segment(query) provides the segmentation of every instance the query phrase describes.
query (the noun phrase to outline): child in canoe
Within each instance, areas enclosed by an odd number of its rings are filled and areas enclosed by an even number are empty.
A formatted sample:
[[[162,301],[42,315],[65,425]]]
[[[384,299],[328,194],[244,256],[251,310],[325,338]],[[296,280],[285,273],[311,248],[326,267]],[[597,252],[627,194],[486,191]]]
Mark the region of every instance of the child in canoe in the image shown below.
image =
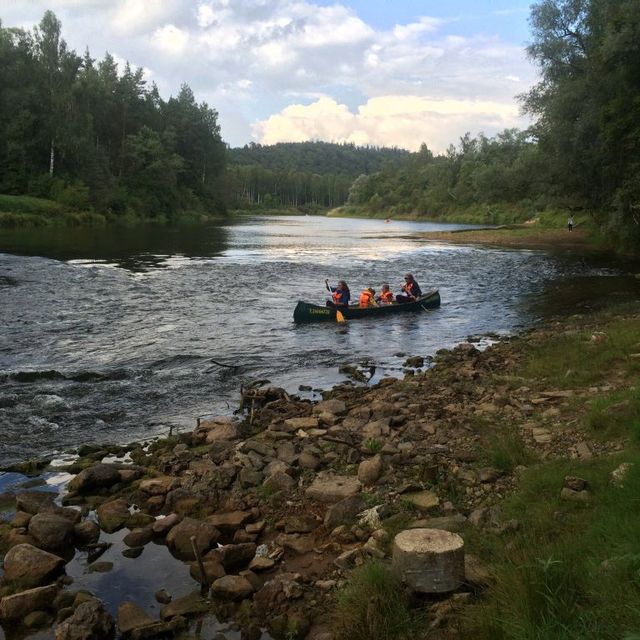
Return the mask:
[[[390,291],[390,287],[388,283],[384,283],[382,287],[381,291],[379,295],[376,299],[380,304],[390,304],[394,302],[394,294]]]

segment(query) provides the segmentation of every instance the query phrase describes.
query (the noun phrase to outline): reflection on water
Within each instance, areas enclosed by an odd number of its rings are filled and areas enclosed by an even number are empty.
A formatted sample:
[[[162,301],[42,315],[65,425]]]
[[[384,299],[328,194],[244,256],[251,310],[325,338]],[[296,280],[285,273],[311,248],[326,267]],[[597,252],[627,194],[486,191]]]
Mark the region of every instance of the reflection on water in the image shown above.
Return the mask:
[[[379,374],[399,374],[403,360],[397,353],[429,355],[475,334],[513,332],[542,316],[550,303],[556,311],[558,302],[546,294],[549,283],[576,291],[603,282],[620,290],[638,285],[612,268],[577,256],[424,243],[411,239],[411,232],[443,228],[436,224],[304,217],[248,218],[238,224],[120,229],[34,230],[2,235],[0,244],[0,308],[3,330],[0,336],[0,464],[93,441],[129,441],[194,426],[196,415],[235,410],[242,380],[264,377],[295,392],[300,384],[326,388],[343,378],[336,372],[339,363],[375,360]],[[346,279],[356,296],[362,287],[389,282],[396,293],[405,271],[413,271],[423,288],[440,287],[442,308],[429,312],[355,321],[340,329],[329,324],[294,326],[291,316],[297,300],[325,301],[324,279]],[[219,367],[216,361],[236,367]]]

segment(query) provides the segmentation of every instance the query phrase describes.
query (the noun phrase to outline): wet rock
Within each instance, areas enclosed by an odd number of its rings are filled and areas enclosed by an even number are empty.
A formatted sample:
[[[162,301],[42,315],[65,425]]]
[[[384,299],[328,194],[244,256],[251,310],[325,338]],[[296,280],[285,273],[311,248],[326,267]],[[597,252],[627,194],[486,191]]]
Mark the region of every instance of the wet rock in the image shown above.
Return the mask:
[[[219,598],[227,600],[240,600],[249,597],[254,592],[253,587],[247,579],[241,576],[229,575],[215,580],[211,588],[212,594]]]
[[[208,585],[212,584],[215,580],[227,574],[220,559],[215,557],[207,557],[203,560],[204,572],[204,578],[201,573],[199,563],[195,562],[190,564],[190,574],[193,579],[200,583],[204,583]]]
[[[22,511],[17,511],[12,520],[11,521],[11,526],[14,528],[27,528],[30,520],[32,516],[26,512]]]
[[[404,367],[415,368],[420,368],[424,366],[424,358],[421,356],[411,356],[406,359],[403,365]]]
[[[122,556],[130,559],[134,559],[140,556],[144,552],[144,547],[131,547],[122,550]]]
[[[3,564],[4,572],[4,578],[7,582],[16,583],[24,587],[34,587],[51,581],[61,573],[65,564],[63,559],[55,555],[28,544],[21,544],[13,547],[5,555]]]
[[[222,532],[225,533],[232,533],[244,525],[244,524],[252,519],[252,513],[247,511],[234,511],[230,512],[218,513],[206,518],[206,521],[212,524]]]
[[[176,599],[161,608],[160,613],[160,619],[167,620],[179,616],[193,616],[207,611],[207,605],[200,595],[199,591],[195,591],[187,595]]]
[[[114,566],[114,563],[110,561],[98,561],[93,563],[87,567],[87,573],[106,573],[112,570]]]
[[[47,613],[43,611],[35,611],[25,616],[22,623],[25,627],[30,629],[41,628],[49,625],[52,621],[52,617]]]
[[[280,472],[276,472],[264,481],[263,486],[268,489],[275,492],[280,491],[288,492],[294,489],[296,485],[295,480],[285,473]]]
[[[324,522],[326,529],[330,531],[339,525],[344,524],[349,524],[353,522],[358,514],[364,510],[367,506],[365,501],[361,495],[357,494],[343,499],[330,506],[326,512]]]
[[[123,634],[127,634],[136,629],[147,626],[157,622],[152,618],[139,606],[131,602],[126,602],[119,605],[117,617],[119,630]]]
[[[144,528],[154,523],[156,518],[148,514],[141,511],[136,512],[131,514],[126,523],[126,527],[130,529],[139,528]]]
[[[206,558],[218,557],[226,570],[236,567],[246,565],[254,558],[256,551],[256,543],[242,543],[238,544],[229,544],[211,551]]]
[[[220,537],[220,533],[216,527],[209,523],[191,518],[186,518],[170,530],[167,536],[167,543],[173,554],[181,559],[188,560],[196,560],[191,543],[190,537],[195,535],[196,541],[196,545],[200,553],[205,554]]]
[[[105,610],[103,604],[98,600],[94,598],[78,605],[73,614],[58,626],[55,633],[55,640],[109,640],[114,636],[115,626],[112,616]]]
[[[163,517],[159,518],[151,525],[151,529],[155,537],[156,536],[163,537],[177,524],[180,522],[180,517],[177,513],[173,513]]]
[[[114,466],[102,463],[97,463],[83,470],[68,483],[68,491],[83,494],[113,486],[121,480],[119,470]]]
[[[172,599],[169,593],[165,589],[161,589],[155,592],[154,596],[157,602],[161,604],[168,604]]]
[[[26,528],[12,528],[3,536],[2,541],[4,547],[9,548],[21,544],[29,544],[35,546],[36,542],[28,533]]]
[[[57,594],[59,588],[55,585],[49,585],[31,589],[12,595],[6,596],[0,599],[0,620],[7,621],[17,620],[32,612],[49,609]]]
[[[73,535],[76,542],[79,546],[82,546],[94,543],[98,541],[100,534],[100,528],[96,523],[90,520],[86,520],[73,526]]]
[[[145,545],[151,541],[153,537],[153,532],[150,527],[146,527],[142,528],[137,528],[130,531],[123,539],[124,544],[130,547],[140,547]]]
[[[383,468],[383,463],[381,455],[376,455],[373,457],[361,462],[358,468],[358,479],[363,485],[368,486],[374,484],[379,479],[382,474]]]
[[[310,486],[306,489],[306,496],[311,499],[321,502],[332,504],[351,496],[359,493],[361,489],[361,482],[356,478],[348,476],[334,476],[320,473],[314,480]]]
[[[54,504],[55,494],[48,491],[25,491],[17,494],[15,498],[17,510],[33,515],[37,514],[44,507]]]
[[[162,622],[158,621],[143,627],[141,627],[130,632],[128,637],[132,640],[145,640],[150,639],[182,637],[178,635],[188,627],[188,621],[183,616],[177,616],[166,622]]]
[[[99,506],[96,511],[100,528],[108,533],[112,533],[122,528],[125,524],[130,516],[127,500],[123,498],[119,498],[105,503]]]
[[[29,534],[36,542],[38,547],[48,550],[55,550],[62,549],[70,545],[72,540],[74,524],[66,518],[52,513],[41,512],[35,515],[30,519],[28,530]]]

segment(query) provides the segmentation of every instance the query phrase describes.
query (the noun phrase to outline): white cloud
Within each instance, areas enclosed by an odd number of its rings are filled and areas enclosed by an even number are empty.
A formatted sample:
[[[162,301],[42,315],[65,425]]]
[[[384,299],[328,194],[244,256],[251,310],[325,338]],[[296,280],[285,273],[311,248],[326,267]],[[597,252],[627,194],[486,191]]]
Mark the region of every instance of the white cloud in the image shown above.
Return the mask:
[[[168,24],[154,31],[151,41],[158,50],[173,55],[178,55],[184,52],[189,41],[189,34],[185,31],[180,29],[172,24]]]
[[[388,95],[370,99],[353,113],[347,106],[327,97],[323,97],[308,105],[296,104],[287,106],[280,112],[253,125],[254,136],[265,145],[283,141],[299,142],[318,139],[361,144],[396,146],[417,150],[424,141],[432,150],[442,152],[453,142],[469,130],[474,134],[484,131],[488,136],[506,128],[522,124],[517,107],[513,104],[490,101],[456,100],[438,100],[412,95]]]

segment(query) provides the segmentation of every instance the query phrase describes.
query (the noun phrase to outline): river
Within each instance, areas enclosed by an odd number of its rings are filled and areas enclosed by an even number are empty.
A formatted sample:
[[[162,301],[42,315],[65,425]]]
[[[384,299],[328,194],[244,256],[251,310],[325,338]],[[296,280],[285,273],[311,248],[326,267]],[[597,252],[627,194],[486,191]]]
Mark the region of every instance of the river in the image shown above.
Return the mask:
[[[344,379],[337,366],[369,360],[377,364],[376,376],[400,373],[405,355],[428,355],[473,336],[513,333],[545,316],[554,294],[556,307],[569,298],[569,310],[586,296],[567,297],[564,284],[573,295],[604,281],[604,289],[614,291],[625,282],[616,268],[576,255],[435,244],[413,238],[413,232],[454,228],[458,225],[298,216],[245,218],[229,225],[2,231],[0,242],[0,465],[38,456],[56,454],[87,442],[127,442],[194,427],[197,416],[231,412],[237,407],[241,382],[264,378],[295,393],[301,384],[323,389]],[[405,271],[412,271],[423,288],[439,287],[443,301],[440,310],[350,323],[345,327],[324,324],[295,326],[291,319],[296,300],[325,301],[324,280],[347,279],[353,292],[388,281],[396,292]]]

